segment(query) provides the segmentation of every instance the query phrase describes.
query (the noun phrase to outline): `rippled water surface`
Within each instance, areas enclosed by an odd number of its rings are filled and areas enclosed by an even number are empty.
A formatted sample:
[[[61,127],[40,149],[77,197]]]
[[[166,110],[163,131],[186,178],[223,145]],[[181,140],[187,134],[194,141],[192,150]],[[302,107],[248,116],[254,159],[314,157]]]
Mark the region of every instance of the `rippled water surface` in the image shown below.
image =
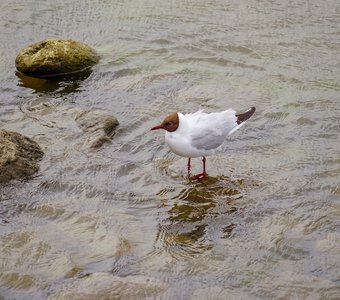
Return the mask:
[[[315,1],[152,1],[58,1],[17,0],[0,2],[0,127],[32,137],[43,147],[45,154],[38,173],[28,180],[16,181],[0,187],[0,299],[141,299],[146,297],[164,299],[340,299],[340,188],[340,122],[340,6],[337,0]],[[218,154],[207,159],[208,179],[199,183],[187,179],[186,160],[171,153],[165,145],[163,132],[149,132],[150,128],[174,111],[190,112],[202,109],[209,112],[232,108],[241,111],[251,106],[258,107],[255,116],[223,144]],[[102,58],[89,74],[68,80],[50,80],[34,79],[15,73],[14,60],[20,48],[49,37],[71,38],[92,45]],[[81,109],[104,109],[119,119],[120,127],[111,142],[96,150],[83,148],[86,138],[75,122],[75,116]],[[193,173],[201,171],[201,159],[193,159]]]

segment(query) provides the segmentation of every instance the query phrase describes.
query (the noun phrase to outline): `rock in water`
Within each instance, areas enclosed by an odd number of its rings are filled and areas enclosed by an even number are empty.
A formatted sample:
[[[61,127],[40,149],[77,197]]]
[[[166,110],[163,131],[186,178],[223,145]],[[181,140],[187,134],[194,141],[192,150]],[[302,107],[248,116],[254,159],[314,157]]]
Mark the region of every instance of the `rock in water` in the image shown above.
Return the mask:
[[[119,123],[117,119],[113,116],[109,114],[102,110],[94,109],[80,112],[76,118],[76,122],[79,128],[81,128],[87,135],[87,140],[84,145],[87,148],[97,148],[102,146],[106,142],[110,141],[112,136],[115,134],[115,130]]]
[[[25,177],[31,175],[36,172],[39,168],[37,161],[42,158],[43,152],[39,145],[34,141],[18,133],[0,129],[0,183],[4,183],[9,181],[13,179]]]
[[[89,68],[98,62],[99,58],[95,51],[90,47],[82,43],[67,39],[47,39],[31,45],[21,50],[15,60],[16,68],[21,72],[29,76],[36,77],[49,77],[65,75],[83,71]]]
[[[166,297],[161,297],[161,294],[165,292],[168,288],[167,284],[156,278],[141,276],[131,276],[121,277],[106,273],[93,273],[66,284],[58,291],[52,291],[48,297],[48,300],[60,299],[67,300],[80,299],[85,300],[94,299],[103,300],[126,299],[132,300],[145,299],[160,299]]]

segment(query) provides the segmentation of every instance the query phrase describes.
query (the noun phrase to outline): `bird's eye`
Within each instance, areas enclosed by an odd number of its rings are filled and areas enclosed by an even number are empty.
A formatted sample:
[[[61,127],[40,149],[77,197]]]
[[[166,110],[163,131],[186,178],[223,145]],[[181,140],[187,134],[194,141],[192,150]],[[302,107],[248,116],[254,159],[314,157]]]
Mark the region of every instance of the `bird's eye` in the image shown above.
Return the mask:
[[[172,126],[172,122],[166,122],[165,125],[168,126]]]

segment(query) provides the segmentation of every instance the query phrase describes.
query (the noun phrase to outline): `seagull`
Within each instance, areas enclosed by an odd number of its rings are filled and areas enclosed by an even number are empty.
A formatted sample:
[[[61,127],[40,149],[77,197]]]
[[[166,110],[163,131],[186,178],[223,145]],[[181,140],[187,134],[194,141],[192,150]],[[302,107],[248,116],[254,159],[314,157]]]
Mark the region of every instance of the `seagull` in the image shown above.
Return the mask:
[[[191,158],[199,157],[203,157],[203,172],[192,177],[201,182],[206,176],[206,156],[212,155],[219,146],[221,146],[227,136],[239,129],[255,113],[256,107],[252,107],[243,113],[237,114],[235,110],[231,109],[219,112],[206,113],[201,110],[194,113],[183,114],[179,112],[172,114],[165,118],[161,124],[150,129],[153,130],[162,129],[166,130],[165,135],[165,142],[174,153],[180,156],[188,158],[188,176],[190,179]]]

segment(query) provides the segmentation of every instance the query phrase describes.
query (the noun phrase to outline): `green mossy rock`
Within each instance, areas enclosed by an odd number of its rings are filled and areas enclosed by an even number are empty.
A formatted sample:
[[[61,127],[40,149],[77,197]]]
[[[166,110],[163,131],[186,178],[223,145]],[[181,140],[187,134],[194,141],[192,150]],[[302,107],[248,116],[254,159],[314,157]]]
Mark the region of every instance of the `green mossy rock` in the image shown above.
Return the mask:
[[[31,45],[21,50],[16,58],[15,62],[17,70],[29,76],[36,77],[49,77],[65,75],[83,71],[98,63],[99,58],[95,51],[90,47],[82,43],[67,39],[47,39]]]
[[[18,133],[0,129],[0,183],[4,183],[14,179],[22,178],[33,174],[39,169],[38,160],[42,158],[43,152],[39,145],[34,141]]]

